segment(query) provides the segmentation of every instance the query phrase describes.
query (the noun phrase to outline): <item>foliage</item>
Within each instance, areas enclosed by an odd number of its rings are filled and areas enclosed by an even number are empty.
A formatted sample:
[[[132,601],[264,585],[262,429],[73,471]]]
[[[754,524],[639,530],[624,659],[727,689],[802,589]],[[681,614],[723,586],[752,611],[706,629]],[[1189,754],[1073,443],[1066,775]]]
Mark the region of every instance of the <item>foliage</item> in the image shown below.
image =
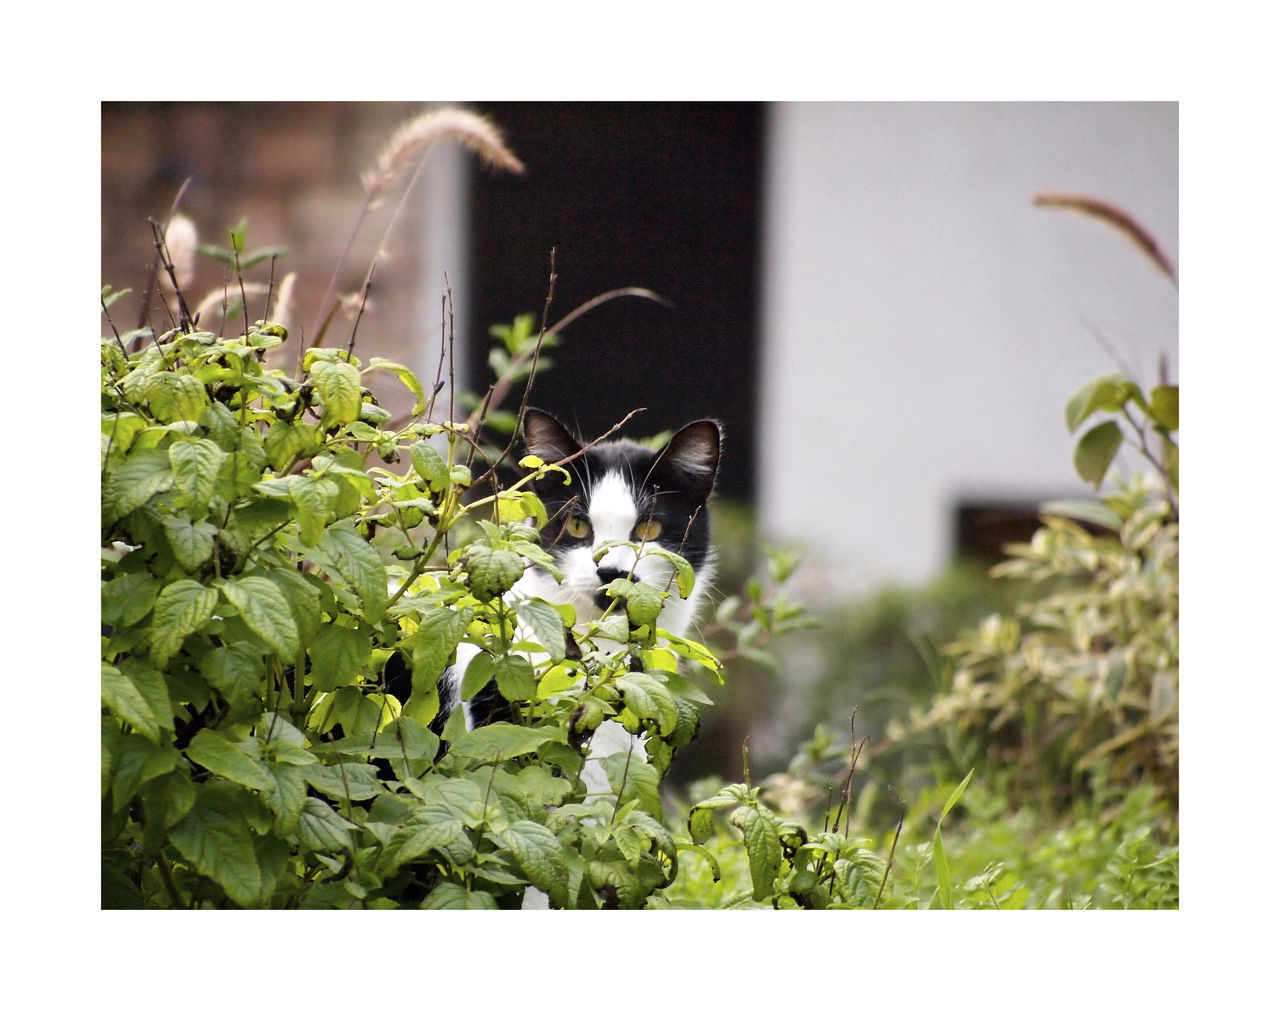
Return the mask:
[[[930,743],[952,769],[1002,765],[1018,771],[1010,784],[1019,798],[1038,793],[1058,802],[1101,785],[1149,783],[1176,807],[1178,780],[1178,525],[1172,497],[1176,492],[1176,476],[1165,470],[1158,477],[1138,476],[1095,502],[1048,504],[1043,525],[1028,544],[1010,547],[1011,559],[996,567],[996,575],[1019,580],[1027,597],[1013,616],[992,614],[948,647],[947,685],[929,707],[916,707],[909,717],[891,727],[890,738],[905,744]],[[1164,416],[1161,426],[1170,435],[1177,427],[1176,412]],[[1097,393],[1072,402],[1098,403]]]

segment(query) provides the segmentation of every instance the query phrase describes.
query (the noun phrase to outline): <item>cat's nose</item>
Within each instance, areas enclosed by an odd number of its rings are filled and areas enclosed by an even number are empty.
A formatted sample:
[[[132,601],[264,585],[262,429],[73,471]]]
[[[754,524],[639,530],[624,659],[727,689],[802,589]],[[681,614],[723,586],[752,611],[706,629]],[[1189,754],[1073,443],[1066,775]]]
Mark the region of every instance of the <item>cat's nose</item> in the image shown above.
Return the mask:
[[[607,585],[615,579],[628,579],[634,582],[638,582],[639,578],[632,573],[619,568],[605,566],[597,569],[597,575],[600,580],[602,585]]]

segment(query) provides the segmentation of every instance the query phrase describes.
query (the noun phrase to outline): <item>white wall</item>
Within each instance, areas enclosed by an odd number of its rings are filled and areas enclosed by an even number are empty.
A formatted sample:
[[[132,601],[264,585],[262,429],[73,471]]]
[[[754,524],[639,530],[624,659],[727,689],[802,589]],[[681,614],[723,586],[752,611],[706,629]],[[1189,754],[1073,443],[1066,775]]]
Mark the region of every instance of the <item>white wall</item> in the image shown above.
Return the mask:
[[[951,510],[961,497],[1041,500],[1090,490],[1075,477],[1063,414],[1065,399],[1083,381],[1117,366],[1096,333],[1141,383],[1153,382],[1162,351],[1177,378],[1177,305],[1172,287],[1119,231],[1076,213],[1032,208],[1033,194],[1052,189],[1098,197],[1119,205],[1143,223],[1177,263],[1178,157],[1177,107],[1173,104],[968,104],[780,104],[771,108],[767,161],[760,513],[767,536],[823,546],[809,553],[809,575],[818,585],[857,591],[885,580],[915,582],[933,575],[950,556]]]

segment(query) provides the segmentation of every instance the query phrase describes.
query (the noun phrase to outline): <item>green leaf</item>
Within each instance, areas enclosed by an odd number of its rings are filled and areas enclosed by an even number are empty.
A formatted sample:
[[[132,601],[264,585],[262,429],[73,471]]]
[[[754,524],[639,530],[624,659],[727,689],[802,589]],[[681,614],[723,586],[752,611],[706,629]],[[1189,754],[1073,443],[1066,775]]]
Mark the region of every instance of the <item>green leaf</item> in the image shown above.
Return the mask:
[[[389,371],[396,375],[405,386],[414,394],[415,400],[412,413],[415,417],[423,412],[425,405],[425,397],[423,388],[416,375],[407,367],[379,357],[372,357],[367,368]]]
[[[197,803],[189,814],[170,830],[169,839],[174,848],[200,872],[221,886],[231,900],[241,906],[252,906],[257,904],[261,886],[261,875],[252,841],[254,833],[245,816],[239,812],[226,812]]]
[[[123,463],[108,473],[102,491],[104,524],[109,525],[129,514],[156,495],[174,486],[174,476],[170,463],[170,454],[162,449],[150,448],[136,451]]]
[[[702,806],[696,806],[691,809],[688,820],[688,826],[691,838],[694,843],[700,845],[709,839],[713,830],[713,813],[710,808]]]
[[[501,834],[502,842],[515,858],[515,862],[531,884],[547,893],[555,905],[564,905],[565,896],[565,884],[568,874],[568,862],[562,845],[554,833],[544,825],[528,820],[519,820],[512,823],[509,829]]]
[[[276,784],[258,761],[240,749],[235,744],[212,729],[202,728],[192,739],[185,750],[188,759],[218,776],[254,790],[265,791],[273,790]]]
[[[207,682],[230,703],[253,697],[259,690],[266,671],[262,657],[253,643],[245,640],[236,640],[225,646],[217,646],[201,657],[200,672]]]
[[[331,514],[333,501],[337,497],[338,485],[331,479],[298,476],[289,482],[288,491],[297,511],[299,539],[305,546],[312,547],[319,543]]]
[[[134,683],[117,668],[104,662],[101,666],[101,693],[102,705],[125,723],[133,728],[154,744],[159,744],[160,722],[155,712]]]
[[[114,749],[114,762],[111,774],[111,786],[114,811],[119,811],[126,807],[137,792],[148,781],[172,771],[178,766],[180,759],[179,753],[171,746],[163,746],[150,742],[140,735],[130,734],[120,738]]]
[[[359,419],[362,394],[362,387],[358,370],[350,362],[316,360],[311,367],[311,376],[322,405],[324,422],[333,425],[345,424]]]
[[[267,430],[263,443],[267,461],[277,473],[283,472],[297,459],[302,459],[313,454],[320,447],[320,434],[317,426],[298,421],[292,422],[277,419]]]
[[[284,594],[274,582],[264,576],[246,576],[233,581],[225,581],[220,584],[221,591],[253,632],[259,636],[273,653],[288,663],[296,658],[300,645],[298,630]]]
[[[163,668],[179,649],[187,636],[201,628],[211,617],[218,601],[217,590],[192,580],[184,579],[166,585],[158,595],[153,613],[151,636],[151,659],[156,666]]]
[[[545,743],[562,738],[563,734],[559,728],[545,727],[534,728],[505,723],[494,723],[471,731],[452,743],[451,752],[459,757],[484,761],[504,761],[521,755],[534,753]]]
[[[456,611],[448,607],[442,606],[423,615],[418,628],[408,641],[412,650],[413,669],[412,676],[414,692],[435,690],[440,675],[452,659],[455,651],[465,634],[473,612],[471,607]]]
[[[262,799],[275,816],[274,830],[281,835],[288,836],[297,831],[307,796],[306,790],[307,782],[300,767],[287,763],[271,762],[264,767],[273,782],[273,788],[262,792]]]
[[[520,619],[531,631],[536,641],[546,649],[551,660],[558,663],[565,659],[565,624],[558,611],[550,604],[543,600],[526,598],[516,601],[516,610]]]
[[[667,686],[651,675],[641,672],[627,672],[619,678],[616,683],[623,696],[627,708],[643,719],[647,719],[657,723],[661,734],[668,735],[677,723],[677,711],[675,702]]]
[[[773,894],[782,860],[782,851],[777,824],[773,816],[767,809],[752,804],[736,809],[730,816],[730,822],[742,832],[747,851],[753,891],[753,898],[757,901],[765,901]]]
[[[498,905],[493,895],[484,891],[472,891],[459,884],[446,881],[436,886],[423,902],[422,909],[438,910],[497,909]]]
[[[942,842],[941,831],[942,821],[962,796],[973,775],[975,770],[971,769],[959,785],[953,790],[940,813],[933,840],[933,856],[940,897],[944,909],[953,909],[949,865]]]
[[[1137,387],[1121,373],[1111,373],[1093,379],[1078,389],[1069,397],[1066,408],[1066,423],[1070,432],[1074,432],[1089,416],[1098,411],[1116,412],[1120,410],[1126,402],[1138,393]]]
[[[150,613],[161,585],[149,572],[137,572],[117,576],[109,582],[102,583],[101,608],[101,619],[105,624],[122,628],[134,624]]]
[[[375,550],[348,521],[327,528],[321,538],[318,547],[324,554],[337,574],[357,593],[365,607],[364,619],[371,623],[379,622],[385,610],[388,598],[386,574],[381,558]]]
[[[1167,432],[1172,433],[1177,431],[1179,426],[1179,386],[1164,385],[1153,388],[1147,411],[1148,415]]]
[[[428,485],[433,492],[439,493],[448,488],[450,481],[449,467],[437,451],[426,441],[418,441],[411,448],[411,459],[414,470]]]
[[[417,860],[435,851],[448,858],[452,857],[451,848],[465,839],[465,826],[461,820],[445,817],[432,817],[428,819],[415,819],[408,823],[397,833],[396,846],[392,855],[395,867]]]
[[[370,800],[382,791],[376,768],[370,765],[354,762],[342,762],[333,765],[313,764],[306,766],[303,772],[306,781],[319,791],[334,799],[358,801]]]
[[[359,630],[336,624],[329,623],[322,626],[314,641],[308,647],[311,663],[310,675],[313,685],[320,691],[331,691],[340,685],[355,684],[359,676],[370,664],[372,653],[372,643],[370,629]]]
[[[169,447],[168,455],[173,474],[175,486],[187,503],[202,507],[201,514],[206,510],[213,496],[217,478],[226,454],[216,443],[208,439],[175,442]]]
[[[465,702],[471,700],[492,679],[496,662],[492,654],[482,650],[468,662],[464,671],[460,686],[460,699]]]
[[[212,558],[217,528],[207,522],[195,522],[184,516],[165,516],[163,522],[165,536],[180,566],[189,573],[194,573]]]
[[[1089,430],[1080,440],[1076,448],[1074,458],[1075,468],[1081,477],[1096,487],[1100,485],[1123,442],[1123,435],[1117,422],[1105,422]]]
[[[627,616],[633,626],[647,625],[651,628],[656,627],[656,623],[662,607],[663,599],[662,592],[644,583],[633,582],[624,578],[614,579],[604,590],[611,597],[623,597],[625,601]]]
[[[208,404],[204,384],[193,375],[184,373],[160,372],[152,377],[146,388],[148,404],[154,415],[164,424],[185,420],[194,421],[200,418]]]
[[[499,691],[509,701],[520,701],[533,698],[536,691],[536,685],[533,667],[528,658],[518,654],[509,654],[496,658],[493,667],[493,676]]]
[[[484,603],[506,592],[518,581],[524,570],[524,560],[516,552],[506,549],[494,550],[485,545],[478,544],[468,547],[464,559],[464,565],[468,575],[468,585],[476,599]]]
[[[300,844],[305,848],[316,852],[339,853],[352,849],[351,830],[356,827],[341,817],[326,802],[314,797],[307,797],[299,819],[297,836]]]

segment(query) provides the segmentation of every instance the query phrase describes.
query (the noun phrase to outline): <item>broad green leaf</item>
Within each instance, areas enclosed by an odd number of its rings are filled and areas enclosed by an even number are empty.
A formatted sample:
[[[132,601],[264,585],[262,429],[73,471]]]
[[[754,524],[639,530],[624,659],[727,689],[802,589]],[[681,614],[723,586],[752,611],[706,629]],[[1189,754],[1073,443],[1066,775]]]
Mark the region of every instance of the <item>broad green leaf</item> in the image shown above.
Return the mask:
[[[339,492],[337,483],[329,479],[310,477],[297,477],[289,482],[288,491],[297,511],[299,538],[305,546],[312,547],[318,544],[331,515],[333,503]]]
[[[166,831],[189,813],[193,806],[195,798],[195,791],[187,769],[178,767],[162,776],[150,779],[139,790],[145,808],[148,827],[161,832]]]
[[[223,593],[252,631],[259,636],[273,653],[288,663],[296,659],[300,646],[298,630],[284,594],[274,582],[264,576],[245,576],[233,581],[224,581],[219,585]]]
[[[465,838],[465,827],[460,820],[446,817],[410,821],[397,835],[397,844],[393,853],[394,867],[420,859],[434,851],[449,856],[451,848]]]
[[[257,904],[261,887],[261,875],[252,841],[254,833],[243,814],[226,812],[197,803],[188,815],[171,830],[169,838],[174,848],[200,872],[221,886],[231,900],[239,905],[249,907]]]
[[[297,459],[304,459],[316,451],[320,444],[320,434],[317,426],[299,421],[276,420],[267,430],[263,443],[268,463],[278,473],[284,472]]]
[[[622,693],[627,708],[643,719],[651,720],[658,724],[660,733],[666,735],[675,727],[677,716],[676,704],[668,688],[651,675],[641,672],[627,672],[615,682]]]
[[[692,808],[689,815],[688,824],[691,839],[695,843],[700,845],[709,839],[713,830],[713,813],[710,808],[698,805]]]
[[[317,790],[334,799],[360,801],[370,800],[381,791],[377,769],[370,765],[354,762],[343,762],[332,765],[318,764],[307,765],[302,771],[306,781]]]
[[[212,729],[202,728],[192,739],[185,750],[189,760],[217,775],[254,790],[267,791],[274,789],[274,782],[261,763],[246,753],[229,740]]]
[[[213,496],[219,472],[226,455],[214,441],[207,439],[174,442],[168,450],[169,462],[173,472],[175,486],[188,504],[199,506],[202,516]]]
[[[160,372],[147,385],[148,404],[155,416],[163,423],[185,420],[195,421],[200,418],[208,404],[204,384],[193,375],[185,373]]]
[[[326,802],[314,797],[307,797],[299,819],[297,838],[303,847],[312,851],[334,853],[349,851],[352,847],[351,830],[356,827],[341,817]]]
[[[747,850],[754,900],[765,901],[773,894],[782,860],[782,850],[776,821],[768,810],[753,804],[738,808],[730,816],[730,822],[742,832]]]
[[[227,700],[233,702],[253,697],[259,690],[266,672],[262,657],[253,643],[245,640],[236,640],[227,645],[213,648],[201,658],[200,672],[207,682]]]
[[[286,600],[302,641],[309,642],[318,634],[321,627],[322,615],[321,599],[322,591],[318,577],[305,575],[293,568],[280,567],[271,570],[265,574],[280,590]]]
[[[306,798],[306,780],[300,767],[289,763],[272,762],[263,766],[273,785],[270,789],[263,791],[261,796],[263,801],[275,816],[274,829],[286,837],[297,830]]]
[[[496,661],[492,654],[482,650],[468,662],[464,671],[460,687],[460,697],[462,701],[470,701],[493,677]]]
[[[486,602],[506,592],[518,581],[524,570],[524,561],[516,552],[506,549],[491,549],[486,545],[478,544],[468,547],[464,556],[464,563],[468,576],[468,585],[476,599]]]
[[[101,697],[103,706],[154,744],[158,744],[160,737],[160,720],[135,684],[117,668],[104,662],[101,666]]]
[[[142,735],[130,734],[122,737],[113,749],[114,755],[111,779],[113,810],[117,812],[125,808],[144,783],[170,772],[179,766],[180,754],[171,746],[164,746],[148,741]]]
[[[533,698],[536,690],[534,671],[531,663],[527,657],[519,654],[507,654],[496,659],[493,666],[493,676],[499,691],[509,701],[520,701]]]
[[[1150,401],[1147,411],[1150,417],[1169,433],[1177,432],[1179,425],[1179,386],[1163,385],[1152,390]]]
[[[449,467],[443,458],[428,442],[418,441],[411,448],[411,459],[414,470],[427,484],[433,492],[441,493],[449,486]]]
[[[413,692],[434,690],[439,677],[453,657],[454,652],[464,636],[473,611],[470,607],[457,611],[447,607],[442,606],[423,615],[417,630],[408,641],[411,646],[413,661]]]
[[[109,525],[137,509],[156,495],[174,486],[174,476],[170,463],[170,454],[163,449],[139,449],[119,466],[109,471],[103,485],[103,521]]]
[[[319,691],[331,691],[340,685],[355,684],[360,673],[368,667],[372,656],[371,629],[359,630],[332,623],[324,624],[315,638],[307,648],[311,661],[310,676],[313,684]]]
[[[544,727],[534,728],[505,723],[494,723],[471,731],[452,743],[451,752],[459,757],[484,761],[503,761],[525,754],[530,754],[549,741],[561,739],[564,733],[558,728]]]
[[[446,881],[436,886],[423,902],[422,909],[437,910],[498,909],[497,903],[493,895],[485,891],[472,891],[459,884]]]
[[[661,591],[643,583],[633,582],[623,577],[612,581],[604,590],[611,596],[625,598],[627,617],[634,626],[648,625],[651,629],[655,626],[662,607],[663,599]]]
[[[316,360],[311,367],[311,375],[323,409],[324,420],[329,424],[342,425],[359,419],[362,391],[360,376],[355,366],[347,362]]]
[[[357,593],[365,607],[364,619],[373,624],[379,621],[386,607],[388,596],[385,569],[377,550],[362,537],[347,521],[326,528],[317,547],[327,558],[338,575]]]
[[[165,536],[178,562],[185,571],[193,574],[212,558],[217,528],[205,521],[195,522],[184,516],[165,516],[163,522]]]
[[[516,611],[521,621],[529,628],[537,642],[545,648],[552,661],[559,663],[565,658],[565,624],[558,611],[547,602],[539,599],[522,599],[516,602]]]
[[[183,579],[167,585],[158,594],[153,613],[151,636],[151,659],[156,666],[163,668],[179,649],[187,636],[201,628],[212,615],[218,600],[217,590],[192,580]]]
[[[1117,422],[1105,422],[1089,430],[1080,440],[1076,448],[1074,458],[1075,468],[1081,477],[1096,487],[1100,485],[1123,442],[1123,435]]]
[[[130,656],[122,659],[119,664],[119,669],[133,684],[156,719],[162,737],[173,738],[173,708],[165,674],[139,657]]]
[[[1111,373],[1094,379],[1083,385],[1069,397],[1066,408],[1066,420],[1069,432],[1074,432],[1089,416],[1098,411],[1116,412],[1132,397],[1138,393],[1137,388],[1121,373]]]
[[[423,412],[425,408],[425,397],[423,388],[417,376],[406,366],[378,357],[371,357],[367,370],[375,369],[389,371],[396,375],[415,397],[412,413],[415,417]]]
[[[512,823],[508,830],[501,834],[502,842],[514,857],[517,864],[531,884],[547,893],[556,905],[564,905],[565,896],[565,884],[568,866],[563,846],[553,832],[544,825],[528,820],[519,820]]]
[[[162,583],[146,571],[120,575],[102,585],[101,620],[109,626],[126,627],[140,620],[150,613]]]

